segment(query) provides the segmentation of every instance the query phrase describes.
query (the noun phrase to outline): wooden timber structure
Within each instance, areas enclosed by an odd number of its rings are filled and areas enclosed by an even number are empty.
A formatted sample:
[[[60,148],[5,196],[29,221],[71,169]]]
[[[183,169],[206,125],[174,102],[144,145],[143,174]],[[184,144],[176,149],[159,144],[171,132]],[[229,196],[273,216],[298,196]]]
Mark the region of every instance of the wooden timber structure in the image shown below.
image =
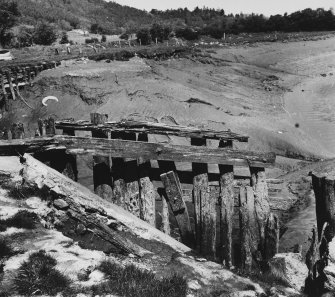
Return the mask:
[[[41,72],[45,70],[55,68],[60,65],[60,62],[53,61],[51,62],[39,62],[32,64],[22,65],[7,67],[0,69],[0,109],[2,105],[6,111],[9,111],[13,100],[23,100],[19,90],[27,85],[31,85],[34,78]]]
[[[171,220],[174,216],[178,228],[181,241],[207,258],[225,263],[228,268],[238,264],[243,270],[250,270],[255,263],[268,260],[278,251],[279,225],[277,217],[270,212],[268,193],[265,172],[265,168],[273,166],[276,156],[272,153],[263,153],[233,149],[233,141],[247,142],[249,138],[229,131],[220,131],[152,122],[129,120],[117,122],[108,120],[108,115],[92,113],[90,122],[69,120],[56,122],[52,119],[39,120],[37,138],[24,138],[24,130],[22,125],[13,125],[10,133],[4,133],[2,138],[9,139],[0,141],[0,155],[22,155],[28,152],[58,171],[76,180],[78,175],[76,158],[83,154],[91,154],[93,158],[93,180],[95,193],[103,199],[118,205],[167,234],[171,232]],[[149,135],[161,135],[182,137],[189,139],[191,145],[183,145],[149,142]],[[237,186],[237,194],[234,172],[234,166],[248,167],[250,172],[248,185]],[[236,226],[239,230],[239,261],[234,260],[233,244],[233,231]],[[187,162],[192,164],[192,171],[184,175],[177,169],[176,162]],[[187,200],[180,178],[192,185],[192,198]],[[218,164],[218,174],[208,174],[208,164]],[[76,137],[76,131],[89,131],[92,137]],[[206,147],[207,140],[217,141],[218,148]],[[159,188],[154,183],[158,178],[163,187]],[[161,218],[161,225],[157,226],[157,212]],[[156,160],[159,168],[151,166],[152,160]],[[161,199],[160,205],[156,205],[157,197]],[[234,218],[237,214],[238,218],[237,227]],[[212,186],[214,177],[216,187]]]

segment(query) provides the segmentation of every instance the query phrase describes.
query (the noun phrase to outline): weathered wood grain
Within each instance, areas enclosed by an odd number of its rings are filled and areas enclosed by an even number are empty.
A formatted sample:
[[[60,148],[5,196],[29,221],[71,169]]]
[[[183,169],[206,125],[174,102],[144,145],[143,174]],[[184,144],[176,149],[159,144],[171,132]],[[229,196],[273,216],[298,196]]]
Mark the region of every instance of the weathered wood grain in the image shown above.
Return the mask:
[[[111,155],[115,157],[141,158],[144,160],[166,160],[180,162],[199,162],[211,164],[242,165],[246,165],[251,164],[255,167],[266,167],[273,166],[275,159],[275,154],[271,153],[259,153],[255,152],[238,150],[215,148],[204,148],[193,146],[187,146],[156,143],[147,143],[121,140],[63,136],[58,134],[52,138],[30,139],[26,139],[22,141],[0,142],[0,155],[11,155],[9,148],[14,148],[25,151],[31,152],[38,147],[43,150],[43,141],[47,147],[53,144],[53,148],[62,147],[66,147],[71,154],[85,154],[89,153],[98,155],[107,156]]]
[[[175,125],[170,125],[162,123],[135,121],[129,120],[125,120],[120,122],[107,122],[102,126],[92,125],[91,123],[84,121],[80,121],[76,122],[72,121],[59,121],[55,124],[58,129],[62,129],[65,127],[71,127],[77,130],[85,130],[90,131],[95,130],[108,129],[114,132],[121,132],[128,131],[136,133],[156,134],[165,135],[172,135],[176,136],[185,137],[205,139],[217,139],[234,140],[242,142],[248,142],[248,137],[244,136],[234,133],[229,130],[225,131],[218,131],[207,129],[202,129],[194,127],[183,126]]]
[[[177,222],[181,234],[182,242],[188,246],[192,246],[194,242],[194,236],[191,228],[190,221],[187,208],[185,203],[183,199],[182,192],[180,184],[178,177],[175,172],[171,171],[161,175],[161,179],[165,188],[166,195],[169,204],[173,212]]]
[[[240,203],[240,245],[241,250],[240,253],[241,257],[240,262],[240,267],[243,271],[250,272],[252,268],[252,254],[251,247],[250,228],[249,213],[248,204],[247,199],[248,201],[248,195],[247,197],[248,192],[246,187],[240,187],[240,195],[239,193]]]
[[[101,197],[111,202],[113,201],[113,194],[111,174],[110,163],[109,156],[103,157],[105,156],[93,155],[93,180],[95,193]],[[97,125],[101,125],[105,123],[108,119],[108,114],[91,113],[90,116],[92,124]],[[108,138],[107,133],[102,131],[92,131],[92,137],[99,138]]]
[[[156,193],[155,188],[150,178],[150,174],[151,166],[149,161],[145,162],[142,162],[142,159],[137,159],[139,174],[140,198],[140,218],[146,221],[151,225],[156,226],[156,218],[155,209],[156,211],[155,203]],[[139,134],[138,137],[138,141],[148,142],[148,134]]]

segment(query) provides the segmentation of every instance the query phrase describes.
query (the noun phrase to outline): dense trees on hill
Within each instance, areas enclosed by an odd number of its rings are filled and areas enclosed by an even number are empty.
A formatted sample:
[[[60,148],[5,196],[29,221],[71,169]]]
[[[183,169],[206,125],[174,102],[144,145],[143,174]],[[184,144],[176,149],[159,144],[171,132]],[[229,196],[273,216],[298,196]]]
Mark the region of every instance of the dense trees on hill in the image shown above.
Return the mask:
[[[143,45],[153,40],[161,42],[169,37],[172,31],[179,37],[191,40],[197,39],[200,35],[204,35],[219,39],[223,37],[224,33],[236,34],[244,32],[251,33],[281,31],[285,32],[302,31],[320,31],[335,30],[335,17],[333,11],[320,8],[315,10],[307,9],[288,14],[266,17],[261,14],[228,14],[222,9],[201,8],[197,7],[192,11],[186,8],[162,11],[153,9],[150,13],[145,11],[102,0],[0,0],[0,44],[5,45],[11,41],[13,35],[10,29],[16,24],[20,25],[18,31],[16,42],[20,45],[30,45],[34,42],[47,44],[53,42],[57,38],[56,31],[66,31],[76,28],[89,30],[93,33],[104,35],[111,34],[122,34],[123,38],[127,38],[131,34],[138,32]]]
[[[9,43],[12,38],[12,34],[9,30],[16,24],[18,16],[20,15],[17,5],[17,4],[11,1],[4,0],[0,0],[0,43],[3,47],[4,46]]]
[[[197,8],[190,12],[187,8],[181,9],[161,11],[155,10],[151,10],[151,14],[166,20],[173,21],[182,20],[186,26],[196,29],[200,34],[209,35],[216,38],[222,37],[223,32],[236,34],[243,32],[259,32],[282,31],[286,32],[301,31],[320,31],[335,30],[335,17],[332,10],[325,10],[321,8],[315,10],[307,9],[289,14],[271,16],[268,18],[261,14],[232,14],[226,15],[224,10],[217,10],[204,7],[203,9]]]

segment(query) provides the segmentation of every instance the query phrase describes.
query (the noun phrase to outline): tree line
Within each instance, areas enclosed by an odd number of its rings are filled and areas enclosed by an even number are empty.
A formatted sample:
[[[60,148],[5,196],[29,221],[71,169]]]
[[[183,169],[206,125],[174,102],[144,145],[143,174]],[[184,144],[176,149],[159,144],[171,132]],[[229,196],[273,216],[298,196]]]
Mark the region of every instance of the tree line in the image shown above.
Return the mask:
[[[283,16],[279,14],[266,17],[262,14],[226,14],[224,10],[220,9],[201,8],[197,7],[192,11],[188,10],[187,8],[181,9],[161,11],[157,10],[150,10],[152,14],[166,21],[174,23],[176,27],[181,26],[188,27],[204,35],[210,35],[216,38],[221,38],[224,32],[233,34],[246,33],[270,32],[277,31],[285,32],[308,31],[330,31],[335,30],[335,17],[332,9],[328,10],[320,8],[314,10],[309,8],[289,14],[285,13]]]
[[[126,39],[128,34],[137,33],[138,40],[144,45],[156,40],[160,42],[169,38],[173,32],[175,36],[189,40],[198,39],[200,35],[204,35],[219,39],[226,33],[231,34],[269,32],[278,31],[283,32],[306,31],[330,31],[335,30],[335,18],[333,10],[326,10],[322,8],[314,9],[306,9],[289,14],[279,15],[274,15],[267,17],[261,14],[226,14],[223,9],[213,9],[205,7],[201,8],[197,7],[192,11],[184,8],[163,11],[152,9],[150,13],[111,2],[106,2],[102,0],[46,0],[42,3],[29,0],[0,0],[0,44],[4,46],[13,43],[13,33],[11,28],[20,24],[15,37],[16,42],[23,46],[34,44],[52,44],[57,38],[57,31],[66,31],[76,28],[83,28],[102,35],[113,34],[121,34]]]

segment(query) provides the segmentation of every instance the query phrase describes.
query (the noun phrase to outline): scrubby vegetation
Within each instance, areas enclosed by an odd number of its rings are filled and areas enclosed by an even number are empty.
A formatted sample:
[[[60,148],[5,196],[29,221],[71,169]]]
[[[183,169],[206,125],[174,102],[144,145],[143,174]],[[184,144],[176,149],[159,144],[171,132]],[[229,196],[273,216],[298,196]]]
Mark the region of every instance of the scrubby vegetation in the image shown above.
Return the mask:
[[[144,297],[142,296],[151,297],[179,297],[186,296],[187,290],[187,285],[186,280],[182,277],[177,275],[173,275],[167,278],[157,279],[153,273],[149,271],[145,271],[138,268],[133,265],[123,267],[117,264],[107,261],[103,261],[100,266],[99,269],[106,274],[108,281],[92,288],[93,295],[101,295],[109,293],[115,293],[121,296]]]
[[[54,295],[67,289],[70,285],[70,281],[67,277],[57,270],[55,268],[57,262],[52,256],[48,255],[45,251],[41,250],[30,255],[27,261],[23,262],[19,269],[18,273],[14,280],[14,286],[16,291],[20,294],[24,296],[39,295]]]
[[[15,253],[14,252],[9,242],[5,237],[1,236],[0,237],[0,262],[1,264],[1,260],[6,257],[11,256]]]
[[[12,217],[9,218],[5,220],[0,220],[0,228],[4,229],[4,227],[12,227],[30,229],[34,229],[38,218],[36,214],[25,210],[22,210],[17,213]]]

